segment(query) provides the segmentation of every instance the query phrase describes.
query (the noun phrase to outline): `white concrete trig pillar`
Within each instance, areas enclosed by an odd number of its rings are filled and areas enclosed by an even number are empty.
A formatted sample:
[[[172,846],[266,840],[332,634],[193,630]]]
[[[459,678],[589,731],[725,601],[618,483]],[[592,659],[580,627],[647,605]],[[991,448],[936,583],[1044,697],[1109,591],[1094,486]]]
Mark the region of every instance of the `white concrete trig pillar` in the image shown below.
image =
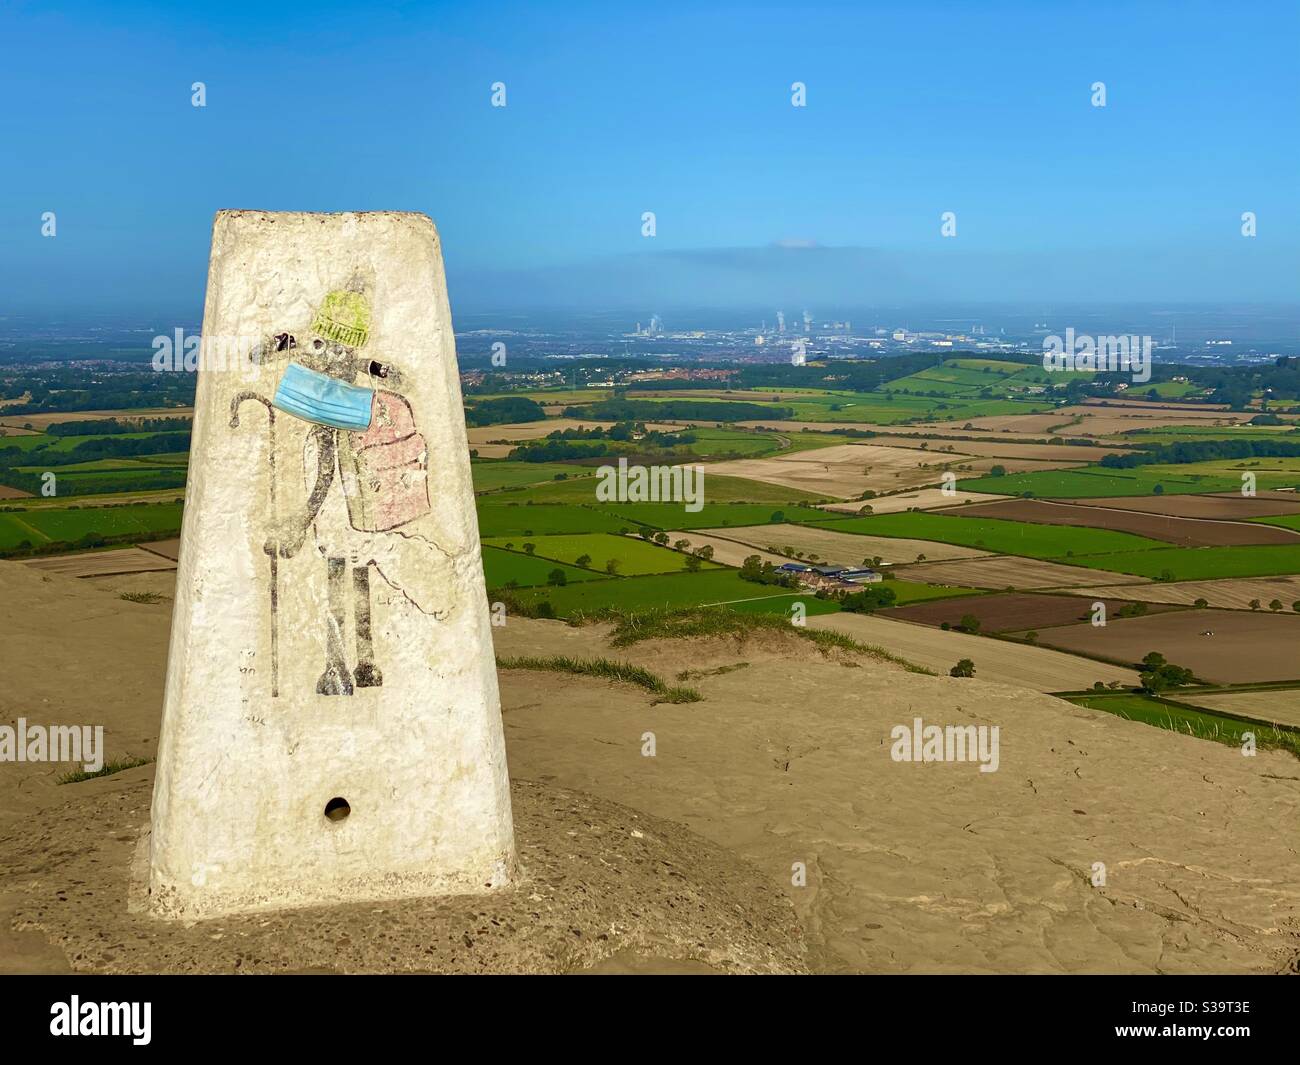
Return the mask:
[[[222,211],[214,223],[189,477],[152,818],[149,905],[160,916],[199,918],[265,908],[480,891],[507,885],[514,874],[515,854],[498,691],[451,320],[438,234],[426,215],[387,212],[329,214]]]

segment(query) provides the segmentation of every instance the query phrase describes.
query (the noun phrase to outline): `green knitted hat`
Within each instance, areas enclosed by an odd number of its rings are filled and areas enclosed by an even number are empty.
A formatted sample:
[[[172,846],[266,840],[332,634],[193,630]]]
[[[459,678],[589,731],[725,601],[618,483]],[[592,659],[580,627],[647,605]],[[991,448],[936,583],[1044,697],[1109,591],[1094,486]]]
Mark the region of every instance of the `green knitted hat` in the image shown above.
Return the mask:
[[[371,317],[369,303],[362,293],[340,290],[328,293],[311,326],[314,333],[352,348],[362,347],[368,339]]]

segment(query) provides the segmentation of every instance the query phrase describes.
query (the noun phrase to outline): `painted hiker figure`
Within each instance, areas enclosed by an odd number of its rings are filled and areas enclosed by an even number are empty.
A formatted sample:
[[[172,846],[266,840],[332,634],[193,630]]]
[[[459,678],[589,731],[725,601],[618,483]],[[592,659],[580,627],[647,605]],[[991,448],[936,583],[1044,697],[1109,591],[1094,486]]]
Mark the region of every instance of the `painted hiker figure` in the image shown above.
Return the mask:
[[[325,662],[315,689],[321,695],[352,695],[355,688],[381,687],[384,678],[375,657],[371,568],[423,613],[441,618],[433,591],[446,564],[445,552],[426,537],[406,534],[401,529],[429,512],[427,445],[417,428],[410,404],[400,393],[378,385],[402,387],[398,370],[361,354],[369,338],[371,311],[365,294],[358,285],[329,293],[305,334],[279,333],[253,352],[254,362],[289,359],[272,402],[275,408],[311,424],[303,448],[305,498],[296,504],[282,497],[275,526],[262,549],[273,558],[294,558],[310,533],[324,564],[326,607],[323,620]],[[348,666],[348,598],[357,665]]]

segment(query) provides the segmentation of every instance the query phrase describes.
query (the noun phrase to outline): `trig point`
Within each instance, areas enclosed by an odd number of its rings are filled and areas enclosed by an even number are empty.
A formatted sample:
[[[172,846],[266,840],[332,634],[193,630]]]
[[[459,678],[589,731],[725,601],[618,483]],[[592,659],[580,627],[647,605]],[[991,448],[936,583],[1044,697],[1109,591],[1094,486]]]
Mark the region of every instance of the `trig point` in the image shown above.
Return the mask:
[[[222,211],[214,223],[189,477],[152,818],[149,904],[159,916],[199,918],[265,908],[481,891],[506,885],[514,874],[514,844],[499,700],[450,313],[438,236],[428,216],[397,212],[328,214]]]

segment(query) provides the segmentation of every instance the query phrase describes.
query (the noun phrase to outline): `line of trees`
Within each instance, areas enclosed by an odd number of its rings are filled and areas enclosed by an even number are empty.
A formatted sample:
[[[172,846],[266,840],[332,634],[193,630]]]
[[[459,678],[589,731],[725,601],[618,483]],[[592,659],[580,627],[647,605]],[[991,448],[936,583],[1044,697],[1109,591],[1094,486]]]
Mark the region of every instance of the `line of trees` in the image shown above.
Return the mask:
[[[1232,439],[1206,440],[1144,445],[1144,449],[1126,454],[1107,454],[1100,461],[1099,465],[1109,468],[1131,468],[1151,464],[1185,464],[1203,461],[1257,457],[1300,457],[1300,440],[1285,440],[1238,438]]]
[[[112,418],[96,420],[63,422],[50,425],[45,430],[46,435],[57,437],[113,435],[132,433],[188,431],[191,423],[189,417],[157,417],[126,420]]]
[[[521,422],[530,422],[543,420],[545,416],[544,408],[532,399],[524,396],[510,396],[493,399],[480,400],[465,408],[465,417],[467,426],[474,427]]]

